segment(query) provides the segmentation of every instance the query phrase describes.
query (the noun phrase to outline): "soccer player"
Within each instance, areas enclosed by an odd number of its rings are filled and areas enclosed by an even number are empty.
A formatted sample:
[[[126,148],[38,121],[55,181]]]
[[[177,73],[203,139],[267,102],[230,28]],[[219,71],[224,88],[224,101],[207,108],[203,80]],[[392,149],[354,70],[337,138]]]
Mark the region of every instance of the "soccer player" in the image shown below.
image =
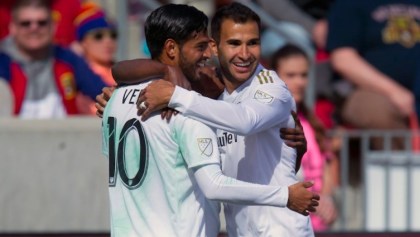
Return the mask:
[[[104,112],[103,121],[103,151],[109,158],[109,187],[111,207],[111,236],[217,236],[219,228],[218,215],[219,207],[217,203],[208,199],[245,204],[268,205],[283,207],[292,201],[299,210],[310,209],[318,203],[312,199],[314,194],[305,189],[312,184],[308,182],[288,186],[252,184],[224,176],[221,171],[216,137],[212,130],[200,122],[178,115],[167,122],[161,119],[158,113],[153,113],[147,121],[140,121],[137,116],[136,101],[140,91],[150,84],[150,81],[136,85],[122,86],[115,90]],[[145,30],[146,37],[153,59],[164,64],[180,67],[189,80],[198,80],[198,70],[209,56],[207,29],[207,17],[201,12],[190,6],[169,4],[154,10],[146,21]]]
[[[185,90],[166,81],[157,81],[149,85],[140,96],[140,105],[144,118],[157,108],[170,107],[179,111],[185,116],[196,119],[212,127],[218,128],[218,143],[222,157],[223,171],[226,175],[245,181],[274,185],[290,185],[298,182],[295,174],[296,162],[296,151],[284,143],[277,134],[280,127],[293,127],[294,123],[289,111],[296,109],[294,101],[284,82],[279,78],[275,72],[264,69],[259,63],[260,55],[260,19],[253,11],[239,3],[234,3],[217,11],[212,21],[212,35],[214,39],[222,73],[225,90],[219,99],[224,101],[217,101],[201,96],[197,93]],[[297,212],[289,202],[288,208],[247,206],[232,204],[225,204],[225,211],[228,234],[232,236],[315,236],[308,216],[310,209]]]

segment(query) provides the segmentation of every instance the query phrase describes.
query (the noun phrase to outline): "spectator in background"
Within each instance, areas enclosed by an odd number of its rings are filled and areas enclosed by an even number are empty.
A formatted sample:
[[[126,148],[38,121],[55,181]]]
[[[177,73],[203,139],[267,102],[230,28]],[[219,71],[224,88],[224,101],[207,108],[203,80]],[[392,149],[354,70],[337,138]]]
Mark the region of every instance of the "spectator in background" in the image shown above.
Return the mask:
[[[111,68],[114,63],[114,56],[116,52],[117,42],[116,43],[117,35],[116,27],[107,20],[104,12],[100,8],[100,7],[93,3],[88,2],[83,4],[81,14],[76,19],[75,23],[77,27],[77,39],[81,47],[83,55],[91,69],[102,78],[103,82],[108,86],[114,85],[115,83],[111,73]],[[95,115],[96,113],[95,102],[80,92],[77,97],[77,104],[79,111],[83,114]]]
[[[208,16],[212,16],[214,14],[215,10],[215,4],[213,1],[205,0],[168,0],[168,2],[175,4],[187,4],[191,6],[193,6],[202,11]]]
[[[324,49],[325,45],[328,28],[327,21],[326,22],[327,11],[332,1],[333,0],[258,0],[256,1],[270,16],[279,21],[277,27],[285,34],[281,35],[272,29],[267,30],[262,37],[262,53],[264,57],[269,58],[272,53],[288,42],[293,42],[297,44],[308,52],[313,52],[315,48]]]
[[[336,114],[335,91],[335,83],[331,82],[332,76],[332,72],[328,56],[325,50],[326,39],[328,30],[328,26],[326,18],[331,4],[334,0],[257,0],[256,2],[274,19],[275,25],[265,30],[262,35],[261,40],[262,57],[269,62],[273,53],[283,46],[288,43],[292,43],[303,49],[310,59],[316,63],[311,63],[309,76],[310,82],[306,91],[307,95],[305,99],[309,106],[315,106],[314,111],[318,114],[324,115],[328,114],[326,119],[321,119],[323,124],[330,128],[336,125],[337,121],[333,114]]]
[[[419,98],[420,90],[414,87],[419,86],[415,79],[417,64],[420,58],[420,0],[373,0],[367,1],[337,0],[333,5],[328,19],[329,23],[329,30],[327,48],[331,53],[331,61],[334,69],[338,71],[344,79],[356,86],[355,90],[347,97],[341,114],[345,122],[353,127],[363,129],[409,129],[408,118],[415,115],[417,105],[417,113],[420,112],[420,103],[415,104],[415,98]],[[395,149],[401,148],[403,144],[394,142],[393,145]]]
[[[1,42],[0,49],[6,53],[6,57],[0,57],[1,76],[9,83],[14,95],[14,114],[22,118],[59,118],[78,113],[75,100],[77,92],[81,91],[92,98],[99,94],[105,85],[98,75],[94,74],[84,60],[68,50],[53,44],[52,39],[54,32],[51,9],[46,1],[38,0],[17,0],[12,9],[12,19],[10,23],[10,36]]]
[[[3,0],[1,1],[0,2],[0,22],[2,22],[2,24],[0,26],[0,39],[2,39],[6,37],[8,35],[9,31],[9,27],[10,18],[11,8],[15,0]]]
[[[54,35],[54,43],[65,47],[70,46],[76,42],[76,29],[74,23],[76,16],[80,13],[81,9],[81,0],[50,0],[46,2],[51,6],[52,12],[52,19],[56,25],[56,29]],[[0,24],[0,39],[5,38],[9,33],[9,24],[11,20],[11,9],[17,0],[0,0],[0,22],[3,24]]]
[[[315,231],[326,231],[334,221],[337,215],[335,204],[333,200],[332,195],[338,183],[338,159],[328,145],[328,140],[326,136],[324,128],[313,112],[305,106],[304,101],[305,91],[308,84],[308,77],[310,60],[304,51],[296,46],[288,44],[274,53],[271,63],[271,67],[275,70],[281,79],[286,83],[296,102],[297,106],[298,117],[302,125],[307,142],[307,150],[305,154],[302,158],[302,167],[298,174],[302,180],[313,180],[315,183],[312,189],[313,192],[320,193],[321,198],[316,212],[311,214],[311,221]]]

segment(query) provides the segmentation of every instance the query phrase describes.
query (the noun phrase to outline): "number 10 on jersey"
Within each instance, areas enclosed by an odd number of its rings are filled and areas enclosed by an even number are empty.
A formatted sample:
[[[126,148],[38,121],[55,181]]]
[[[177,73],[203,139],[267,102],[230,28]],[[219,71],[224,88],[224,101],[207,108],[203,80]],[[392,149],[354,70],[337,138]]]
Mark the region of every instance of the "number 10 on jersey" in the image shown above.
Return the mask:
[[[116,144],[116,130],[117,118],[113,117],[108,117],[107,123],[108,127],[109,151],[109,186],[114,187],[117,182],[117,177],[121,178],[122,183],[129,189],[135,189],[139,187],[146,175],[148,160],[147,140],[142,126],[139,120],[135,118],[128,120],[124,125],[121,131]],[[138,140],[139,142],[134,145],[139,148],[140,152],[138,156],[126,151],[127,136],[132,132],[138,136]],[[127,173],[127,164],[130,159],[134,159],[138,165],[138,169],[131,178]]]

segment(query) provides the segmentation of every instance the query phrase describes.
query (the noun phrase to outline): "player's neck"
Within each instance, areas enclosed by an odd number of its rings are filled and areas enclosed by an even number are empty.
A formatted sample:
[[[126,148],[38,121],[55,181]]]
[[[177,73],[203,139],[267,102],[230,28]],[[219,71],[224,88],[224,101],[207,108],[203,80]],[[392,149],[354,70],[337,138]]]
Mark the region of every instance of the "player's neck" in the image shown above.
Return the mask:
[[[227,76],[223,76],[223,80],[225,87],[226,91],[230,94],[234,91],[244,83],[250,79],[248,78],[247,80],[241,81],[234,79],[236,78],[231,78]]]
[[[179,66],[176,60],[168,57],[166,57],[163,55],[157,59],[160,62],[166,65],[177,67]]]

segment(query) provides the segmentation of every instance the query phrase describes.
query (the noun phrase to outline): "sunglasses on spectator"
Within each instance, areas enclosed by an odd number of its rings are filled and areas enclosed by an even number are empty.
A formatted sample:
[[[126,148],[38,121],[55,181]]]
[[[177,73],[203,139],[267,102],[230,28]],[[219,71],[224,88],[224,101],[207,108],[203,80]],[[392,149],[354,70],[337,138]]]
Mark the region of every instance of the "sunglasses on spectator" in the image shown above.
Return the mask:
[[[27,20],[23,20],[25,21],[21,21],[17,24],[20,24],[18,25],[24,28],[28,28],[33,24],[37,25],[39,27],[43,27],[47,26],[50,22],[49,20],[37,20],[33,21]]]
[[[100,41],[107,37],[111,38],[112,40],[116,40],[118,37],[118,35],[116,31],[112,30],[105,30],[101,31],[97,31],[92,33],[91,36],[95,41]]]

